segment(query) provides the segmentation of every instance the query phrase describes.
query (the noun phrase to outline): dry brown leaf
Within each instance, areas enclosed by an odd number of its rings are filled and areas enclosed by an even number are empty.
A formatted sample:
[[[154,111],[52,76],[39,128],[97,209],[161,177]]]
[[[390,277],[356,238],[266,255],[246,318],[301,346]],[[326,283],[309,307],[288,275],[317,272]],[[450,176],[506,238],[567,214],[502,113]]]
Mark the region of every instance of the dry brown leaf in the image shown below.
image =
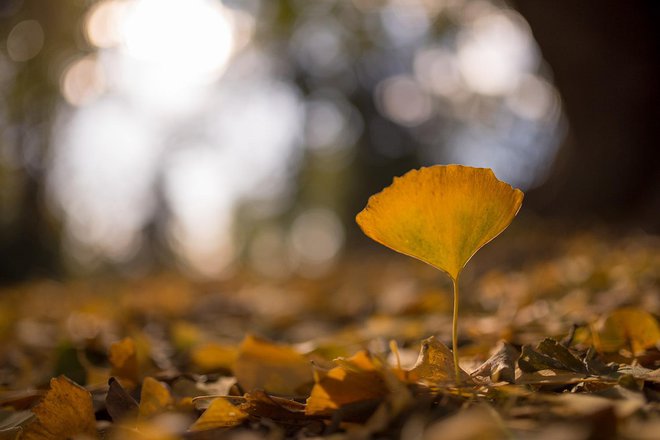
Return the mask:
[[[521,353],[512,345],[505,341],[500,341],[490,358],[483,363],[479,368],[472,373],[472,376],[487,377],[494,383],[505,381],[511,383],[515,383],[515,371],[516,361]]]
[[[138,374],[138,368],[137,351],[135,341],[131,338],[127,337],[112,344],[109,353],[109,360],[111,364],[111,375],[119,379],[124,386],[131,388],[135,387],[139,381]]]
[[[433,383],[435,384],[445,382],[455,382],[453,355],[450,349],[433,336],[422,341],[422,345],[418,359],[416,363],[408,373],[408,379],[414,382],[420,381]],[[470,381],[469,375],[461,369],[460,372],[462,381]]]
[[[190,428],[191,431],[201,431],[219,428],[223,428],[236,426],[242,423],[244,419],[249,415],[238,408],[224,398],[218,398],[213,400],[208,408]]]
[[[342,406],[357,402],[383,398],[388,394],[388,389],[382,374],[378,371],[377,367],[367,352],[362,351],[347,359],[339,359],[335,361],[340,365],[326,372],[318,372],[315,384],[307,401],[306,414],[311,415],[328,415]]]
[[[141,392],[139,408],[139,418],[148,418],[161,413],[171,408],[174,404],[174,400],[167,385],[151,377],[146,377],[143,382]]]
[[[50,380],[50,388],[41,402],[32,409],[36,417],[35,421],[27,426],[22,438],[26,440],[59,440],[72,438],[87,439],[94,439],[98,438],[91,394],[86,390],[64,376],[60,376]]]
[[[306,358],[291,347],[285,345],[275,344],[255,337],[248,334],[239,348],[234,370],[237,381],[244,390],[249,391],[260,389],[273,394],[288,395],[304,395],[313,381],[313,374],[310,362]]]
[[[238,407],[244,412],[256,417],[266,418],[289,423],[306,418],[305,411],[305,405],[290,399],[271,396],[261,390],[244,394],[245,401]]]
[[[127,391],[122,386],[114,377],[109,380],[109,388],[105,399],[106,409],[114,422],[127,419],[136,419],[139,411],[139,405]]]

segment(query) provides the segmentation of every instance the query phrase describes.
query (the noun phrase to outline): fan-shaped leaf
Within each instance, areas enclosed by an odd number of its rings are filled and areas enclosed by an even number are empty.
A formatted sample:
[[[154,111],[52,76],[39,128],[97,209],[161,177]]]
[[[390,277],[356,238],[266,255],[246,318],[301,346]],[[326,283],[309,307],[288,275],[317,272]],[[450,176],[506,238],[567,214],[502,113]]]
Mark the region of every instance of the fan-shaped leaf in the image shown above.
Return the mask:
[[[479,249],[498,235],[510,224],[520,208],[523,197],[522,192],[497,179],[491,169],[469,167],[458,165],[440,165],[411,171],[399,178],[395,178],[393,184],[370,198],[366,208],[358,214],[356,220],[367,236],[396,251],[419,259],[444,271],[456,280],[464,266]]]

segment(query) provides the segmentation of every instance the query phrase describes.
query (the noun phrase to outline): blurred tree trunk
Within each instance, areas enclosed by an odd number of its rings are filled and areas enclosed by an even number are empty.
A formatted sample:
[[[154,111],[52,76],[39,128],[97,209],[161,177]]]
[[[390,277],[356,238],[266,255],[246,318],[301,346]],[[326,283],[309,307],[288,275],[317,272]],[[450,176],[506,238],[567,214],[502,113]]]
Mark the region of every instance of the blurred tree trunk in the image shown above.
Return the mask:
[[[0,140],[0,147],[10,152],[16,163],[9,166],[0,161],[0,167],[11,168],[7,191],[14,191],[19,196],[11,197],[12,202],[1,207],[13,213],[0,228],[0,283],[20,281],[32,276],[56,275],[61,273],[60,232],[59,227],[45,205],[47,158],[51,127],[54,121],[55,109],[59,99],[59,74],[63,64],[71,54],[76,52],[80,39],[80,32],[77,23],[85,7],[84,3],[73,1],[47,2],[40,0],[11,1],[0,5],[0,35],[5,39],[14,27],[24,20],[37,20],[44,33],[44,44],[36,56],[28,60],[15,62],[5,55],[3,60],[14,74],[10,89],[2,90],[0,103],[3,119],[0,124],[0,128],[5,134]]]
[[[559,2],[517,0],[514,5],[529,23],[545,59],[553,70],[555,83],[561,94],[569,125],[569,132],[548,182],[530,194],[529,199],[541,213],[557,212],[573,217],[596,215],[604,220],[629,222],[655,232],[660,231],[660,80],[658,26],[660,3],[649,1],[588,0]]]

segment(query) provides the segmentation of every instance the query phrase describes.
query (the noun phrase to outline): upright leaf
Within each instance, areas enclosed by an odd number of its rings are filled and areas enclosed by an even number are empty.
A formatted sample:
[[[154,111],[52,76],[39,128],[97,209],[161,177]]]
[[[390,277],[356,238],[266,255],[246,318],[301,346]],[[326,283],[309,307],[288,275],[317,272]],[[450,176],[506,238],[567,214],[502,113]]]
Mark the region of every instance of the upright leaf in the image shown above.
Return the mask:
[[[446,272],[455,281],[468,260],[482,247],[502,232],[512,221],[522,204],[523,193],[498,179],[490,169],[468,167],[459,165],[439,165],[410,171],[399,178],[394,178],[393,184],[370,198],[365,209],[358,214],[356,220],[366,235],[378,242],[398,252],[417,258]]]
[[[509,225],[521,207],[523,196],[522,192],[497,179],[491,169],[467,167],[460,165],[440,165],[411,171],[399,178],[395,178],[392,184],[379,193],[371,196],[365,209],[357,215],[356,220],[366,235],[378,242],[396,251],[421,260],[447,273],[453,281],[454,298],[452,336],[454,376],[458,385],[461,376],[457,348],[457,332],[459,291],[458,282],[460,273],[469,260],[479,249],[498,235]]]

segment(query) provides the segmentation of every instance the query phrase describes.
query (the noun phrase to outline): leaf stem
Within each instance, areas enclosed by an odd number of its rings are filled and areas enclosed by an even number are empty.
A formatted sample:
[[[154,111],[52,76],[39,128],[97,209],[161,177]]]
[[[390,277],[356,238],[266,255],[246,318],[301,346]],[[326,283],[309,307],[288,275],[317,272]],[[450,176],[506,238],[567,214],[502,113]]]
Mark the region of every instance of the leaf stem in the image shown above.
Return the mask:
[[[455,378],[456,386],[460,385],[460,372],[458,354],[458,339],[457,335],[458,327],[458,317],[459,299],[459,295],[458,278],[452,278],[453,288],[453,311],[452,334],[452,347],[454,366]]]

